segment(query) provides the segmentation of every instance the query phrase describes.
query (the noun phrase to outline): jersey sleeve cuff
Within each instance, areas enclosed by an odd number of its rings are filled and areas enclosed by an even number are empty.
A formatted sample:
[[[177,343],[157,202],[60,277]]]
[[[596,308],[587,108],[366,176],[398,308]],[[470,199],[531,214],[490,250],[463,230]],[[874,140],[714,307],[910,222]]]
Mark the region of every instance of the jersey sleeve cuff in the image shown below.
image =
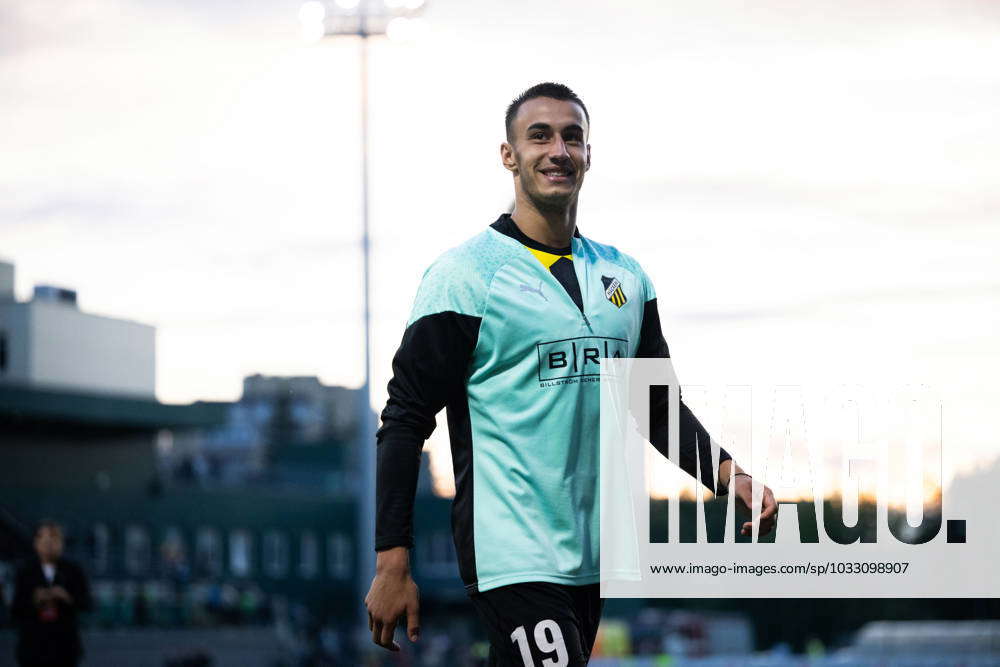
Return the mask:
[[[406,547],[408,549],[412,549],[414,545],[412,537],[402,536],[390,536],[376,539],[375,546],[375,551],[377,552],[400,546]]]

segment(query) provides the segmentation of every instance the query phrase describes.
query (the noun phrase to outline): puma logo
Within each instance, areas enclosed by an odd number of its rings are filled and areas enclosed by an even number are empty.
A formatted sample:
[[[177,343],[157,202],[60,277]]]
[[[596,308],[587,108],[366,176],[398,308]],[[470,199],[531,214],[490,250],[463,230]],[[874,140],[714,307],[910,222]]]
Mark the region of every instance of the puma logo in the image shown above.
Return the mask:
[[[538,287],[536,288],[531,287],[525,284],[520,284],[520,292],[529,292],[536,293],[540,296],[547,302],[549,301],[542,291],[541,287],[542,285],[542,281],[539,281]]]

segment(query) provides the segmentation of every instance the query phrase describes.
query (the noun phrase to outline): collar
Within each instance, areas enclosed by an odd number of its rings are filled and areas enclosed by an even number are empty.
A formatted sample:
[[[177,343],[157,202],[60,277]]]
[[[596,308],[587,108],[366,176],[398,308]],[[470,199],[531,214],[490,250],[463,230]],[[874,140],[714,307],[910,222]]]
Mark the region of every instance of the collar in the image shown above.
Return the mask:
[[[564,255],[572,253],[572,244],[562,248],[556,248],[542,244],[532,239],[523,233],[513,220],[510,214],[505,213],[500,215],[496,221],[490,225],[490,227],[503,234],[516,240],[529,248],[557,255]],[[574,231],[573,237],[581,238],[578,227]]]

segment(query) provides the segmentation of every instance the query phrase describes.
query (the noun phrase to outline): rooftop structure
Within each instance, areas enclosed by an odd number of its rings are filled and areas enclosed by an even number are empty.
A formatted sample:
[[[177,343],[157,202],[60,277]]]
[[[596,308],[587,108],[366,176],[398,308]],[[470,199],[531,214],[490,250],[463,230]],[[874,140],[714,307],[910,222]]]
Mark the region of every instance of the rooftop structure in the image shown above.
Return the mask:
[[[13,264],[0,261],[0,385],[17,385],[31,388],[117,395],[153,399],[155,392],[155,328],[146,324],[87,313],[79,309],[76,290],[50,285],[36,285],[31,301],[17,302],[15,292],[15,268]]]

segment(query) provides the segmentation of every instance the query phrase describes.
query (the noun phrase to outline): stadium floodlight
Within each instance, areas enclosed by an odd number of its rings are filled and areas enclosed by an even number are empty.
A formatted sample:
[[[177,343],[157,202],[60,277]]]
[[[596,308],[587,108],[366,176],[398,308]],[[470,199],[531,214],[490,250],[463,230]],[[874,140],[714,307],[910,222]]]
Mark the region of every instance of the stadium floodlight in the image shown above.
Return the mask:
[[[325,7],[322,3],[315,0],[312,0],[304,3],[300,8],[298,16],[300,21],[301,35],[306,41],[313,42],[317,41],[322,38],[325,33],[325,25],[326,11]]]
[[[364,385],[362,391],[364,399],[361,403],[360,456],[361,467],[358,494],[358,590],[357,597],[359,614],[358,621],[367,628],[367,611],[361,602],[364,598],[375,573],[374,557],[375,495],[375,421],[372,412],[371,387],[370,248],[369,219],[368,56],[368,37],[386,35],[395,19],[406,19],[403,23],[396,22],[391,30],[395,39],[412,39],[422,32],[422,23],[415,18],[425,7],[425,0],[333,0],[332,4],[311,0],[301,6],[299,13],[303,36],[314,42],[325,36],[355,36],[360,38],[360,111],[362,227],[364,348]]]
[[[313,42],[317,41],[323,37],[325,33],[325,28],[324,24],[326,13],[324,5],[316,0],[305,2],[301,7],[299,13],[299,18],[302,36],[306,41]]]
[[[326,16],[326,7],[324,7],[322,2],[318,2],[315,0],[311,0],[308,2],[303,2],[299,10],[299,20],[303,23],[322,23]]]
[[[400,23],[397,19],[415,20],[425,7],[425,0],[333,0],[328,3],[311,0],[301,6],[299,13],[303,36],[313,41],[318,38],[315,34],[321,30],[320,37],[325,36],[352,35],[364,38],[390,34],[389,24],[396,23],[391,32],[400,33],[398,25],[408,25],[402,31],[410,40],[420,33],[419,23]],[[366,48],[363,42],[362,46],[363,58]]]
[[[321,23],[325,20],[326,12],[325,7],[322,3],[315,0],[311,0],[303,3],[299,11],[299,20],[303,23]]]

